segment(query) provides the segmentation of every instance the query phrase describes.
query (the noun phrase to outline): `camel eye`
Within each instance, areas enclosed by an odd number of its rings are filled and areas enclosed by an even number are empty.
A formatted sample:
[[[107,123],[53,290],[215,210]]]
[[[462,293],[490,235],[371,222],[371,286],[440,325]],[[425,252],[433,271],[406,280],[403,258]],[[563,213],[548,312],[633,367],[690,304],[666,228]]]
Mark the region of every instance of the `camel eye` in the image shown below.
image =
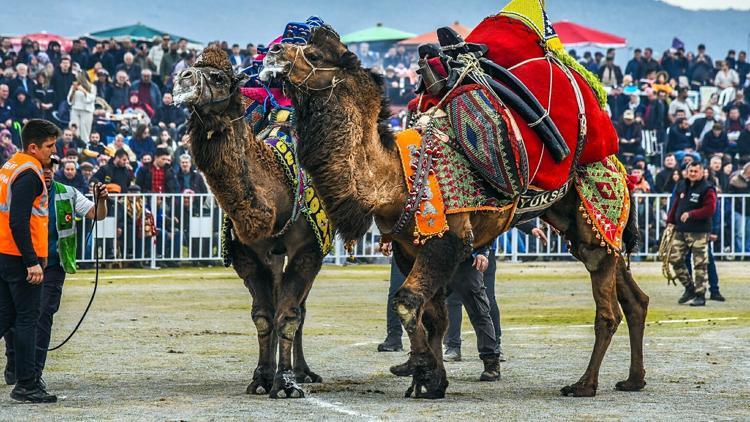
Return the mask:
[[[211,72],[210,77],[213,81],[219,84],[222,84],[226,82],[226,76],[221,72]]]
[[[307,53],[307,55],[308,59],[313,62],[318,62],[322,60],[322,55],[319,53],[315,51],[311,51]]]

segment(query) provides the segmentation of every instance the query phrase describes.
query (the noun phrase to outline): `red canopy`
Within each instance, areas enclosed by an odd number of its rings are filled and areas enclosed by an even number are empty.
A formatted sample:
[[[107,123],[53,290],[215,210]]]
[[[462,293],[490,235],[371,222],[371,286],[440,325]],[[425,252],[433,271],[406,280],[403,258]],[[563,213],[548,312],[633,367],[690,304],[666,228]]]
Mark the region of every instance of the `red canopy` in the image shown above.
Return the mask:
[[[552,24],[560,39],[566,47],[574,47],[593,46],[603,48],[614,48],[626,46],[627,42],[625,38],[590,28],[568,21],[561,21]]]
[[[427,32],[408,39],[403,40],[398,42],[399,45],[410,45],[417,46],[426,43],[438,43],[437,33],[433,30],[434,31]],[[470,29],[462,25],[457,21],[449,26],[465,39],[471,31]]]
[[[50,41],[56,41],[61,45],[61,49],[67,52],[71,50],[72,46],[72,40],[68,38],[59,35],[43,32],[38,33],[34,33],[12,37],[10,38],[13,49],[19,50],[22,46],[22,41],[25,39],[38,42],[42,51],[45,51]]]

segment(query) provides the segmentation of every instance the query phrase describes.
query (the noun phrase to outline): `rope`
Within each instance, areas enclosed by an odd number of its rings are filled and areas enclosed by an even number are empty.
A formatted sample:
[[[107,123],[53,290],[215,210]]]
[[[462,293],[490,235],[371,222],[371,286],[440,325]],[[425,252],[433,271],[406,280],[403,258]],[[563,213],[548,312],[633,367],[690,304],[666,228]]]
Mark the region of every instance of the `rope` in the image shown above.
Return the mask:
[[[662,274],[667,280],[667,284],[677,285],[676,281],[677,277],[672,270],[670,263],[670,260],[673,248],[673,244],[675,233],[675,227],[673,224],[669,224],[663,233],[659,248],[658,257],[662,263]]]

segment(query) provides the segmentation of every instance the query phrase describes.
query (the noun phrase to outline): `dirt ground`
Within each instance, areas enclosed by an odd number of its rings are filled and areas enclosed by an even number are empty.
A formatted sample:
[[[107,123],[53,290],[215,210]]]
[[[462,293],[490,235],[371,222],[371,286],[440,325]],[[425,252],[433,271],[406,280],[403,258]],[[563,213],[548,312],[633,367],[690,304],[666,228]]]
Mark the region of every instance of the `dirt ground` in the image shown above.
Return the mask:
[[[62,399],[53,405],[14,404],[8,396],[11,387],[0,387],[0,420],[267,420],[374,419],[425,420],[439,418],[455,420],[750,420],[750,279],[747,262],[719,263],[724,303],[710,301],[705,308],[692,308],[675,304],[682,288],[667,286],[656,263],[633,263],[636,278],[651,297],[645,348],[648,385],[642,393],[615,392],[614,383],[627,377],[629,350],[626,324],[621,325],[603,364],[597,398],[560,397],[559,388],[577,380],[585,368],[593,342],[593,301],[587,276],[580,264],[542,262],[515,264],[499,263],[497,291],[502,313],[504,350],[509,359],[502,367],[502,380],[491,384],[477,381],[481,368],[468,319],[464,318],[463,362],[446,364],[450,382],[446,400],[424,401],[402,398],[410,380],[391,376],[387,368],[406,359],[406,353],[377,353],[374,348],[384,338],[388,268],[384,266],[325,266],[310,296],[305,331],[306,355],[312,370],[323,376],[324,384],[305,385],[306,399],[278,400],[244,394],[258,357],[255,330],[250,317],[251,297],[232,271],[221,268],[152,270],[102,270],[99,294],[79,333],[62,350],[50,353],[45,378],[51,391]],[[53,344],[65,337],[77,320],[92,290],[93,273],[84,271],[68,279],[53,335]]]

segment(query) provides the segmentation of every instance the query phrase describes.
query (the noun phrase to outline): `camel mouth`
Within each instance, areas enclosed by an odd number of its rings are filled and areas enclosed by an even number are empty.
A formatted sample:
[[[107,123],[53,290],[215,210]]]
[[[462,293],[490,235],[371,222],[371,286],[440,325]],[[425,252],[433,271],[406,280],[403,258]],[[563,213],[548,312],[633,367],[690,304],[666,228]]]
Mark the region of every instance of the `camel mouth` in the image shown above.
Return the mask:
[[[278,77],[286,76],[290,68],[290,62],[284,60],[280,60],[275,54],[270,53],[263,59],[263,67],[259,75],[259,79],[264,82],[269,82]]]
[[[185,69],[175,77],[173,92],[173,100],[175,104],[179,106],[184,105],[194,105],[200,100],[202,89],[202,78],[199,77],[194,69]]]

